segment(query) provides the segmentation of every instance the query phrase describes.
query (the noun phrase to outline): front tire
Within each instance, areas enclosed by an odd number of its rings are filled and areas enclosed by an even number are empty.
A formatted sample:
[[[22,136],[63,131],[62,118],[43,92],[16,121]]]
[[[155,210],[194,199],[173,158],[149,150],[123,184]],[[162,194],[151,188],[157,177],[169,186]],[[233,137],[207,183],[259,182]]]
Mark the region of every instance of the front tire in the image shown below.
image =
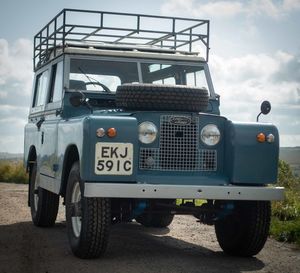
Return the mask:
[[[29,193],[30,207],[33,224],[40,227],[49,227],[54,225],[56,220],[59,204],[59,195],[53,193],[44,189],[39,187],[37,182],[37,166],[35,162],[32,168],[30,178],[30,186]]]
[[[230,255],[248,257],[258,254],[263,248],[268,236],[269,232],[271,212],[271,205],[269,201],[237,201],[233,204],[235,205],[234,212],[222,219],[218,220],[215,224],[215,228],[217,239],[224,252]]]
[[[80,177],[79,164],[78,162],[74,163],[69,175],[66,196],[66,210],[67,232],[71,249],[75,256],[85,259],[97,258],[105,252],[108,242],[111,217],[111,208],[110,199],[104,198],[87,198],[83,196],[83,190],[82,188],[83,184]]]

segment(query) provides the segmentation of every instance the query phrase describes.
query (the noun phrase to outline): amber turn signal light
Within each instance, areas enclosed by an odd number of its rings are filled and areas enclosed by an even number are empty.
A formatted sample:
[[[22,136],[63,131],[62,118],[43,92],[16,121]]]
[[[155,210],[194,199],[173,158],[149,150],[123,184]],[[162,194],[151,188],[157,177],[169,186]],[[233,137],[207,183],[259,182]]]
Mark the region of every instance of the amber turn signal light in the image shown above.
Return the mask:
[[[117,134],[117,132],[115,128],[109,128],[107,131],[107,136],[111,137],[112,138],[116,136]]]
[[[260,132],[257,136],[257,141],[263,143],[261,142],[265,142],[266,138],[265,134],[261,133]]]

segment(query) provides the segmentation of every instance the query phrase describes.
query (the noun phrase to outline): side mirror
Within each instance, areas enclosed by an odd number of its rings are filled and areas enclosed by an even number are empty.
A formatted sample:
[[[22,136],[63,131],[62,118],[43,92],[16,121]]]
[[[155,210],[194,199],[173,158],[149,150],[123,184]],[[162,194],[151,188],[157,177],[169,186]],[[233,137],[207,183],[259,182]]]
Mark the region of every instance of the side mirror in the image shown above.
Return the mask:
[[[265,115],[269,113],[271,110],[271,105],[269,101],[263,101],[261,105],[261,113]]]
[[[82,105],[86,106],[89,110],[90,108],[91,113],[93,113],[93,109],[89,102],[89,98],[87,98],[83,92],[77,91],[79,92],[73,95],[69,98],[70,104],[75,107],[78,107]]]
[[[268,101],[263,101],[261,105],[261,112],[258,114],[257,119],[257,123],[259,120],[259,116],[262,114],[267,115],[271,110],[271,103]]]
[[[69,99],[71,105],[75,107],[78,107],[83,104],[84,100],[85,100],[85,96],[81,93],[76,94],[72,95]]]

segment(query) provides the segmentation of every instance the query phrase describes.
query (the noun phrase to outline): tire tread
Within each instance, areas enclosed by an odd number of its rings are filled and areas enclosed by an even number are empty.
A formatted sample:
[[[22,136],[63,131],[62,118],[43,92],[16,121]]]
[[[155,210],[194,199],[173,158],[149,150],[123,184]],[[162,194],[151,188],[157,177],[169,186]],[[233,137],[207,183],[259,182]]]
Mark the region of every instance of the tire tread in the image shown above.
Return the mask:
[[[236,201],[237,212],[232,216],[216,222],[215,227],[217,239],[222,249],[230,255],[248,257],[253,256],[259,253],[264,246],[268,236],[271,216],[271,206],[269,201]],[[238,229],[235,231],[230,229],[234,229],[233,225],[233,221],[238,222]]]
[[[83,192],[82,181],[80,180],[79,163],[75,162],[70,172],[67,188],[66,209],[67,227],[68,235],[72,251],[77,257],[84,259],[91,259],[100,257],[105,251],[108,245],[110,225],[111,221],[111,208],[110,199],[104,198],[90,198],[82,197],[81,201],[82,205],[82,221],[81,232],[79,238],[76,238],[73,233],[69,204],[73,184],[78,180],[81,184],[81,192]]]
[[[208,104],[208,91],[205,89],[174,85],[144,84],[125,84],[118,86],[116,94],[116,102],[117,106],[126,109],[146,110],[177,111],[186,111],[197,112],[206,111]]]

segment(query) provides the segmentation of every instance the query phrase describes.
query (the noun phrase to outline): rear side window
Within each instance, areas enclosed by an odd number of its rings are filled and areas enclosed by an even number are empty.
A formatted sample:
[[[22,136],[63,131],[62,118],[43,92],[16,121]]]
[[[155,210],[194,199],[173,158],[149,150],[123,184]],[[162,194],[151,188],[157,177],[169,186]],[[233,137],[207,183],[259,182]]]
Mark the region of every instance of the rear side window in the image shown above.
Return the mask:
[[[56,102],[61,100],[62,98],[62,92],[63,74],[63,64],[64,63],[60,62],[56,64],[55,64],[52,69],[51,83],[51,87],[49,99],[49,102]]]
[[[47,94],[47,90],[49,74],[48,70],[45,71],[37,76],[36,81],[35,90],[35,94],[33,103],[33,107],[35,107],[40,106],[45,104],[45,102]]]

